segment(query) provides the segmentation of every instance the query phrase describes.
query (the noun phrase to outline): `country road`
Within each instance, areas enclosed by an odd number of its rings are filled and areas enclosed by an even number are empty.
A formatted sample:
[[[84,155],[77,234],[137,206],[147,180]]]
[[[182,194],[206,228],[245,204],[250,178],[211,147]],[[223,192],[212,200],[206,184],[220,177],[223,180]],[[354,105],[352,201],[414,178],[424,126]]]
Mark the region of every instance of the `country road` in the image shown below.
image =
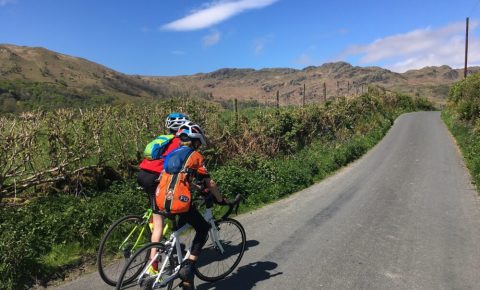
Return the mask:
[[[278,202],[237,218],[244,224],[247,234],[248,248],[242,261],[236,271],[224,280],[212,284],[204,283],[197,279],[199,290],[294,289],[480,289],[480,205],[461,157],[438,112],[422,112],[402,115],[396,122],[385,138],[363,158],[322,182]],[[102,283],[95,272],[56,289],[114,289]]]

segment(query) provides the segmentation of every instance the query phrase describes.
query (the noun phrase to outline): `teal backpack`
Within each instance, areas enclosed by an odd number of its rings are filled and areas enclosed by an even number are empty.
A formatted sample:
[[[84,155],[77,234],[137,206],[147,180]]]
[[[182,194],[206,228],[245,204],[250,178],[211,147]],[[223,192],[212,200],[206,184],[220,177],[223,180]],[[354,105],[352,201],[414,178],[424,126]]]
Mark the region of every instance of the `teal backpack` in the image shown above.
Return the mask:
[[[174,135],[161,135],[157,137],[147,145],[144,151],[144,158],[148,159],[149,160],[157,160],[162,158],[162,155],[170,141],[176,136]]]

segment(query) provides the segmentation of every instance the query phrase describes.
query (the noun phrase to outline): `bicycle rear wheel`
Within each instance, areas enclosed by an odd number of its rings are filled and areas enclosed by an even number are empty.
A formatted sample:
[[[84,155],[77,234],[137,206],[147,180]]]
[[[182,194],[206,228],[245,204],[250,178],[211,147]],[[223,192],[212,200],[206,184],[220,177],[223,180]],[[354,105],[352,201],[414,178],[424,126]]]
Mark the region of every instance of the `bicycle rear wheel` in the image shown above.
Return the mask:
[[[97,265],[99,273],[103,281],[111,286],[115,286],[126,261],[139,249],[146,244],[150,243],[151,232],[143,217],[135,215],[129,215],[118,220],[109,227],[100,244],[97,256]],[[131,273],[126,279],[131,281],[138,273]],[[147,255],[144,259],[145,264],[148,260]]]
[[[239,263],[244,254],[246,242],[246,235],[243,226],[238,221],[228,218],[217,223],[217,227],[220,244],[224,250],[223,254],[211,236],[211,232],[209,233],[210,237],[203,249],[201,254],[196,264],[196,275],[202,280],[210,282],[216,281],[222,279],[231,273]]]
[[[146,245],[133,254],[132,257],[128,260],[119,276],[116,287],[117,290],[129,289],[130,290],[136,289],[149,290],[166,287],[166,289],[171,290],[173,286],[173,279],[163,287],[156,286],[153,285],[158,275],[151,275],[147,273],[142,273],[148,265],[149,259],[145,262],[144,257],[149,258],[151,250],[156,249],[158,254],[157,258],[159,271],[164,261],[168,259],[161,277],[160,276],[159,283],[167,277],[173,274],[176,265],[174,259],[170,256],[169,258],[166,254],[168,250],[163,243],[151,243]],[[137,274],[132,278],[125,279],[130,276],[132,272]]]

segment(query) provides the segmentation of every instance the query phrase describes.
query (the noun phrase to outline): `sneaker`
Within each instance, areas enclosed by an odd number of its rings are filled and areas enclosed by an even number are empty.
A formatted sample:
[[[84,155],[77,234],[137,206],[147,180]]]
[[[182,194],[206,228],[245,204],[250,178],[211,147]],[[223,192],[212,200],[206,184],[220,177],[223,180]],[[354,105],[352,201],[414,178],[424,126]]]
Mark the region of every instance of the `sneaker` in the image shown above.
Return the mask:
[[[178,273],[179,276],[182,281],[182,282],[183,289],[194,289],[194,263],[189,260],[187,260],[183,266],[180,269]]]
[[[151,276],[157,275],[159,273],[157,268],[157,271],[153,266],[152,264],[151,266],[149,266],[146,272],[146,274],[150,275]]]
[[[150,230],[153,234],[153,228],[154,226],[153,221],[153,217],[150,217],[149,222],[148,220],[148,225],[150,229]]]
[[[158,261],[154,261],[148,268],[146,272],[147,274],[152,276],[157,274],[159,273],[158,268]]]
[[[182,281],[179,286],[184,290],[194,290],[195,288],[193,281],[191,283],[184,281]]]

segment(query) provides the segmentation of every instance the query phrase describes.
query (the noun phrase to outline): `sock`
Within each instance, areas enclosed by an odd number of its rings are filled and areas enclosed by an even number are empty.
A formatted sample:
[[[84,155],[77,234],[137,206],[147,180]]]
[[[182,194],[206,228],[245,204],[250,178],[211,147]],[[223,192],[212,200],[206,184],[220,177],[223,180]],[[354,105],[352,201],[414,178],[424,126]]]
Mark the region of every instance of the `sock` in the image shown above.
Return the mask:
[[[154,261],[151,265],[154,270],[157,271],[158,271],[158,261]]]

